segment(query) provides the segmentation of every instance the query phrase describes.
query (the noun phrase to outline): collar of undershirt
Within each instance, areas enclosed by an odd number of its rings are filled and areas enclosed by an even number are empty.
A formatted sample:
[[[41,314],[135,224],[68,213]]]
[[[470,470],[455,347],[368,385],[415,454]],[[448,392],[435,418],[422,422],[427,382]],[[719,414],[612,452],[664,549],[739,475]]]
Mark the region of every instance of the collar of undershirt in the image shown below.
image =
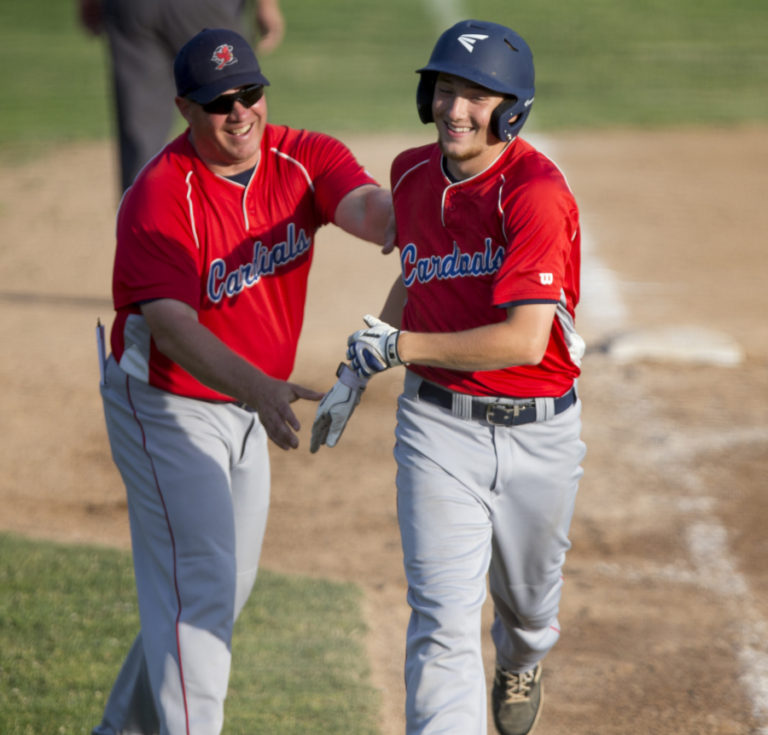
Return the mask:
[[[460,180],[453,175],[452,175],[448,169],[446,159],[444,155],[441,159],[441,164],[442,170],[445,176],[453,183],[456,183]]]
[[[247,186],[256,167],[255,166],[244,171],[234,175],[225,177],[228,179],[243,186]]]

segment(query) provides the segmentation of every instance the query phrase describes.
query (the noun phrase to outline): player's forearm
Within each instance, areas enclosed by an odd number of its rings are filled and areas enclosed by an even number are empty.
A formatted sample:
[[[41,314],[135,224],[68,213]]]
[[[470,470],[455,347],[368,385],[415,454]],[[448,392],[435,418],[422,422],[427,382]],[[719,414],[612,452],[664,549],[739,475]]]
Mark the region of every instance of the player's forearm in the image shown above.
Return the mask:
[[[524,340],[507,340],[505,335],[500,339],[492,325],[462,332],[450,333],[433,333],[401,332],[398,341],[398,353],[403,362],[467,371],[500,369],[517,365],[536,364],[542,360],[543,352],[534,344]]]
[[[546,305],[529,305],[509,310],[507,320],[459,332],[441,333],[401,332],[397,345],[399,356],[403,362],[460,370],[491,370],[520,365],[536,365],[543,359],[549,339],[555,306]]]

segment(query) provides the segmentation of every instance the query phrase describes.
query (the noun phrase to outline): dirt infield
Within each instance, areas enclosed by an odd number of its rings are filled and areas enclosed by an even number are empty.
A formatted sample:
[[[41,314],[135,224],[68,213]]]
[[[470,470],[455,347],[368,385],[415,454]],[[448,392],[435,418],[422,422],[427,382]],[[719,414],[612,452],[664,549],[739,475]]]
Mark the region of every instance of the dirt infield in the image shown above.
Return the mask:
[[[588,451],[573,527],[561,616],[563,636],[545,664],[546,705],[538,732],[544,735],[739,735],[768,733],[768,451],[768,260],[763,247],[768,224],[768,129],[563,134],[545,143],[566,173],[581,206],[587,239],[584,300],[577,324],[590,345],[580,386]],[[94,339],[96,318],[111,323],[109,295],[115,191],[111,149],[104,144],[70,146],[43,161],[0,171],[0,265],[2,416],[0,528],[39,537],[129,547],[123,488],[109,457],[98,394]],[[364,588],[372,679],[382,694],[381,735],[402,733],[402,652],[407,612],[394,501],[393,429],[399,370],[375,378],[339,447],[310,456],[307,446],[314,405],[297,406],[304,425],[301,449],[290,454],[273,450],[273,507],[262,564],[272,570],[355,581]],[[322,390],[330,386],[346,337],[366,311],[377,311],[397,271],[397,262],[328,228],[321,233],[295,380]],[[744,349],[745,361],[732,367],[664,360],[617,362],[608,349],[616,335],[671,326],[713,328]],[[387,137],[375,140],[349,139],[350,146],[383,182],[393,152],[418,141]]]

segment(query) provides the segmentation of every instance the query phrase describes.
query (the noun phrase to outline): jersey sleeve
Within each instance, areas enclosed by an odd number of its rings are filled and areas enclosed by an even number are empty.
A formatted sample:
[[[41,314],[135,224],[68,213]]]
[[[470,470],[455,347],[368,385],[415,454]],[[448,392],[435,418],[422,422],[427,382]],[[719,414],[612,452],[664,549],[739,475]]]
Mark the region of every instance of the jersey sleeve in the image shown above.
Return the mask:
[[[566,274],[573,242],[578,234],[578,211],[570,190],[559,174],[550,174],[537,177],[511,191],[502,201],[503,227],[507,242],[504,259],[495,279],[493,301],[496,306],[509,306],[527,303],[554,303],[559,301],[566,283]]]
[[[113,291],[116,310],[146,301],[161,298],[171,298],[184,302],[196,310],[200,307],[200,272],[199,253],[190,220],[190,213],[184,193],[166,185],[162,187],[146,186],[135,192],[130,190],[124,199],[118,214],[117,228],[118,232],[113,281]]]

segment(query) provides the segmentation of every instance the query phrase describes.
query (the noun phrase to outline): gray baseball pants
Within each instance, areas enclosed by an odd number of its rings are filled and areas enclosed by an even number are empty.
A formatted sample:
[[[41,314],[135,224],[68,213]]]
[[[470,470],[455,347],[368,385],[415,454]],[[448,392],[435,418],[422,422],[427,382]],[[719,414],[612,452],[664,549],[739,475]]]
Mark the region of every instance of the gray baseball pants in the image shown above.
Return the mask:
[[[221,732],[231,659],[230,648],[233,625],[254,584],[267,518],[270,489],[270,475],[266,434],[256,414],[230,404],[220,404],[180,397],[154,388],[124,373],[110,356],[102,396],[111,450],[126,487],[141,630],[127,657],[108,700],[102,722],[92,735],[217,735]]]
[[[486,735],[486,688],[481,649],[481,611],[486,595],[486,577],[496,610],[492,633],[498,664],[514,672],[528,671],[543,659],[559,638],[558,614],[564,559],[570,544],[568,536],[585,449],[581,436],[581,402],[548,420],[508,428],[456,417],[448,410],[420,400],[417,395],[420,378],[407,370],[404,390],[399,399],[394,456],[397,462],[397,505],[411,613],[406,646],[406,714],[408,735]]]

